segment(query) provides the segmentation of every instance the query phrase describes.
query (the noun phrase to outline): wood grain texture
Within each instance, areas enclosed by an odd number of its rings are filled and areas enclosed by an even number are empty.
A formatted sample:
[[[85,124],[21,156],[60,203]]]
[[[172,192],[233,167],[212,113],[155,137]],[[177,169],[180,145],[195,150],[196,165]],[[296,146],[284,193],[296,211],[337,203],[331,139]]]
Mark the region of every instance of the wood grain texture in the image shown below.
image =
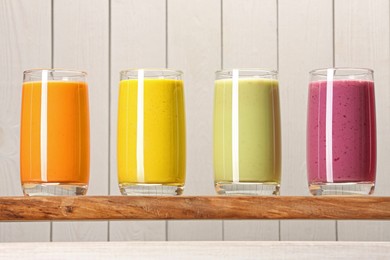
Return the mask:
[[[390,196],[389,186],[390,180],[390,165],[388,157],[390,153],[390,140],[389,136],[390,128],[389,106],[390,96],[390,61],[389,54],[390,50],[389,23],[389,1],[385,0],[373,0],[343,1],[337,0],[335,3],[335,66],[340,67],[350,66],[353,67],[366,67],[374,70],[375,88],[377,119],[377,176],[375,194],[382,196]],[[390,240],[390,223],[384,222],[372,222],[362,225],[362,222],[350,222],[344,221],[339,223],[338,228],[339,232],[338,236],[340,240]]]
[[[90,180],[88,194],[93,195],[108,195],[108,169],[109,121],[109,70],[109,6],[107,0],[70,0],[54,1],[54,50],[53,55],[54,67],[76,69],[88,72],[87,80],[89,91],[90,133]],[[107,241],[108,222],[94,222],[90,223],[84,222],[74,222],[53,223],[52,237],[54,241]]]
[[[22,91],[23,71],[28,69],[42,67],[51,67],[51,0],[45,0],[32,1],[24,0],[16,1],[6,0],[0,0],[0,7],[0,126],[0,177],[2,181],[0,183],[0,196],[9,196],[22,195],[19,169],[19,142],[21,95]],[[50,223],[2,223],[0,226],[0,241],[48,241],[50,238]]]
[[[134,197],[116,196],[94,196],[76,197],[0,197],[0,221],[59,220],[120,220],[133,219],[137,220],[170,219],[199,219],[203,220],[212,219],[334,219],[377,219],[390,220],[390,197],[303,197],[285,196],[277,197],[255,196],[220,197],[210,196],[193,196],[171,197],[147,196]]]
[[[315,68],[332,67],[333,63],[333,51],[332,0],[322,0],[318,1],[302,0],[295,1],[279,0],[279,69],[281,105],[282,139],[282,174],[281,195],[309,195],[307,182],[306,159],[306,129],[308,84],[309,76],[308,72]],[[281,221],[281,240],[336,240],[335,222],[331,221],[327,222]]]
[[[212,124],[214,71],[219,70],[221,66],[221,0],[196,0],[192,1],[168,0],[167,12],[168,26],[167,47],[168,67],[176,68],[184,71],[184,80],[186,111],[187,151],[186,184],[183,194],[190,195],[208,195],[215,194],[213,185],[212,156]],[[222,240],[222,223],[217,221],[209,222],[192,222],[168,222],[168,240]]]
[[[155,0],[111,0],[111,82],[110,89],[111,93],[110,112],[111,116],[110,127],[110,195],[116,195],[120,194],[118,186],[117,171],[117,159],[116,155],[117,147],[117,127],[118,103],[119,71],[130,68],[165,68],[166,62],[166,55],[165,51],[166,45],[166,8],[165,1]],[[110,240],[139,240],[142,238],[149,240],[165,240],[166,234],[166,225],[165,221],[150,222],[152,221],[138,222],[127,221],[118,223],[110,224]]]
[[[390,255],[390,243],[384,242],[272,242],[221,242],[205,241],[203,242],[110,242],[50,243],[4,243],[0,244],[0,259],[35,259],[39,260],[64,259],[80,260],[89,259],[110,259],[114,258],[119,260],[124,259],[221,259],[316,259],[332,260],[335,259],[388,259]]]
[[[222,51],[223,68],[268,68],[273,70],[277,70],[277,0],[247,0],[244,4],[240,4],[235,0],[225,0],[223,3],[223,27],[223,44],[223,53]],[[279,240],[279,225],[278,221],[224,221],[224,240]]]

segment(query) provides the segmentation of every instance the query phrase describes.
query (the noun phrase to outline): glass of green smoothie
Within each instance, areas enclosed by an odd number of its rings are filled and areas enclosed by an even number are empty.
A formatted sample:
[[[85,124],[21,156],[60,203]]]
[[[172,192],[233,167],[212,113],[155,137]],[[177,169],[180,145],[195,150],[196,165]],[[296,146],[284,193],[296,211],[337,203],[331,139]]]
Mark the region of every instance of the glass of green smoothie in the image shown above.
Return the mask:
[[[216,71],[214,102],[214,178],[216,192],[221,195],[279,195],[281,172],[281,143],[280,112],[277,71],[263,69],[233,69]]]

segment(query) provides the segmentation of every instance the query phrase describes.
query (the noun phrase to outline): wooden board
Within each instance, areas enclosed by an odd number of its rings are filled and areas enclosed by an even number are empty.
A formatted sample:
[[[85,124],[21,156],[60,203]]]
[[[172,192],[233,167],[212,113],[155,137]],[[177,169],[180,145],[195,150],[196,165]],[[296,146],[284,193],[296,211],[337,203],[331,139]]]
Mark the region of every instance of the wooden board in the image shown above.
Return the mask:
[[[235,197],[197,196],[167,197],[152,196],[140,197],[106,196],[60,197],[0,197],[0,221],[62,220],[121,220],[132,219],[136,220],[171,219],[200,219],[204,220],[211,219],[329,219],[363,219],[370,220],[377,219],[390,220],[390,197],[296,197],[292,196],[266,197],[239,196]]]

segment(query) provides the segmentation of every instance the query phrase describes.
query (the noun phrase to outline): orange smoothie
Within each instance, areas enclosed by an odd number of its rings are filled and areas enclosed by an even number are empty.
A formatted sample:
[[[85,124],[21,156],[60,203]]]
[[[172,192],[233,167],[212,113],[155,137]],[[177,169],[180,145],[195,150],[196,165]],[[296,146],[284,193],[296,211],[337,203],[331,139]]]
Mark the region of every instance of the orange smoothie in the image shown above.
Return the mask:
[[[117,147],[118,163],[118,177],[120,187],[139,184],[158,184],[176,186],[183,186],[185,179],[185,122],[183,92],[183,81],[172,79],[144,79],[143,99],[138,100],[138,80],[134,79],[127,80],[121,80],[119,90],[118,131]],[[143,109],[143,117],[140,121],[138,117],[137,109]],[[143,133],[138,133],[138,129],[143,129]]]
[[[42,104],[41,100],[42,86],[41,82],[36,81],[23,83],[21,122],[20,167],[21,177],[22,184],[47,183],[78,184],[88,184],[89,178],[89,126],[88,93],[87,84],[84,82],[60,81],[47,81],[47,128],[43,126],[46,123],[41,121],[41,108]],[[41,128],[47,129],[46,140],[42,143],[46,144],[46,150],[41,146],[42,142],[41,137],[42,135]],[[46,162],[46,166],[41,165],[42,160]],[[41,157],[41,155],[46,155],[47,159]]]

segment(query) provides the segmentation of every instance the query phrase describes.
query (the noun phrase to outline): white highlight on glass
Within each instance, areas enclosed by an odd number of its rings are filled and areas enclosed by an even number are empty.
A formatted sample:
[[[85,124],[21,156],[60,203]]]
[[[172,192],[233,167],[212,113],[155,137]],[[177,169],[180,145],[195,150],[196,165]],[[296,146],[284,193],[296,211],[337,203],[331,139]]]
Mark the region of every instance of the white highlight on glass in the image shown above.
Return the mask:
[[[138,69],[138,83],[137,106],[137,143],[136,147],[137,165],[137,178],[138,182],[144,182],[144,70],[140,69],[139,71]]]
[[[40,153],[41,163],[41,181],[46,182],[47,182],[47,114],[48,92],[47,86],[48,82],[48,71],[46,70],[42,70],[41,96],[41,112],[40,117],[41,115],[40,138],[40,149],[41,155]]]
[[[232,74],[232,161],[233,183],[239,182],[240,178],[239,177],[239,116],[238,118],[239,112],[239,72],[237,69],[233,69]]]
[[[327,182],[333,182],[333,142],[332,138],[333,122],[332,124],[333,118],[333,87],[334,69],[327,69],[326,102],[326,174]]]

